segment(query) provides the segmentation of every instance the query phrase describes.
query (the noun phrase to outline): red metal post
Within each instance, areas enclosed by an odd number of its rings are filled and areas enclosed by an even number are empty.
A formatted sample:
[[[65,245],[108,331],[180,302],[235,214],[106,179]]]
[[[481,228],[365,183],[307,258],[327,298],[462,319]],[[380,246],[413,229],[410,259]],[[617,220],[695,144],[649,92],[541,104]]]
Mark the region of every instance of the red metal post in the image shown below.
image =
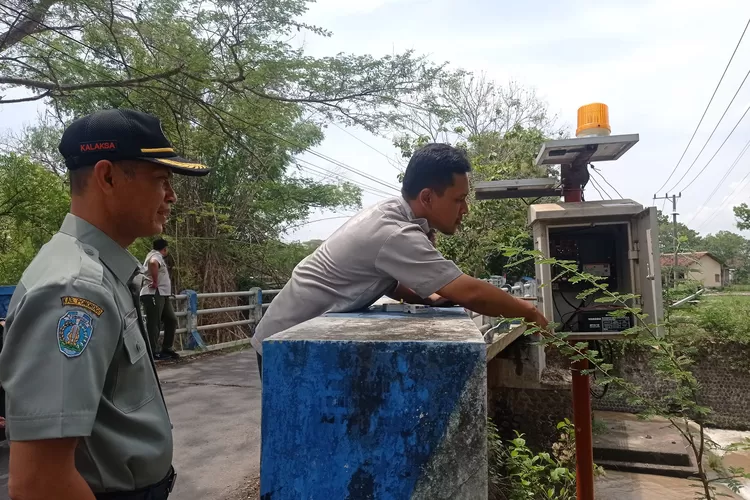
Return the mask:
[[[594,475],[593,448],[590,383],[589,375],[580,373],[590,367],[587,359],[573,362],[572,371],[573,422],[575,427],[576,459],[577,500],[594,500]]]
[[[570,202],[574,203],[582,201],[582,191],[583,191],[580,187],[576,188],[571,188],[563,187],[563,195],[565,203],[570,203]]]
[[[573,418],[575,427],[576,455],[577,500],[594,500],[594,472],[592,423],[591,418],[592,412],[589,375],[580,372],[589,368],[589,363],[587,359],[573,362],[572,371]],[[566,203],[582,202],[582,186],[578,182],[580,175],[580,165],[578,168],[564,167],[561,171],[563,183],[563,196]]]

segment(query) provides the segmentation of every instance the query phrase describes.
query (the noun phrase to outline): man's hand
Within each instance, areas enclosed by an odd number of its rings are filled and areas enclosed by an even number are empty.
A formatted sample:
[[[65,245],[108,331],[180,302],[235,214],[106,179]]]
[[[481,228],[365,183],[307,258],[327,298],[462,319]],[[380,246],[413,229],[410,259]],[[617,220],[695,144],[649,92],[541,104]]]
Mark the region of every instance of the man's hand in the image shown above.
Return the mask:
[[[10,447],[9,480],[8,484],[9,496],[12,500],[48,500],[53,498],[57,500],[95,500],[94,494],[75,467],[75,451],[77,444],[77,438],[66,438],[32,441],[11,441]]]
[[[429,305],[433,307],[451,307],[455,305],[455,303],[449,299],[442,297],[437,294],[433,294],[428,298],[429,302]]]
[[[537,308],[533,307],[531,312],[524,318],[528,323],[532,323],[534,324],[543,330],[546,330],[548,326],[548,321],[542,313]]]
[[[395,289],[390,293],[387,296],[393,300],[402,301],[409,304],[432,305],[430,298],[425,299],[421,297],[412,290],[399,283]]]

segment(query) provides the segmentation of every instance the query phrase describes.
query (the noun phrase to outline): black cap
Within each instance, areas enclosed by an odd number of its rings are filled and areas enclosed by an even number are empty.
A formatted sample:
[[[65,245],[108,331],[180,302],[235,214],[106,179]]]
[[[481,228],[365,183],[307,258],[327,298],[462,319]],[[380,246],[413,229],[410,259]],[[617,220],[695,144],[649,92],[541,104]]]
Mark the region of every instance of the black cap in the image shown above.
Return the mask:
[[[160,120],[155,116],[142,112],[129,109],[111,109],[99,111],[75,120],[65,129],[58,148],[65,160],[67,168],[73,170],[79,167],[90,166],[101,160],[143,160],[167,166],[177,173],[187,175],[200,176],[208,174],[211,169],[199,163],[185,159],[177,155],[162,129]]]

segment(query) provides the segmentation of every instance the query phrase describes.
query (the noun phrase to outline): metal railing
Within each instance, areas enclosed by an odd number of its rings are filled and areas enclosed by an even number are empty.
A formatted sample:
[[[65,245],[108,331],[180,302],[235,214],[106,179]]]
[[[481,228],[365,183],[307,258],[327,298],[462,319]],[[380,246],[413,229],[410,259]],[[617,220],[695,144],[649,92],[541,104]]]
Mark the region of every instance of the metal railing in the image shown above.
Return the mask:
[[[178,322],[176,333],[181,349],[185,349],[187,343],[187,349],[207,349],[207,346],[200,333],[211,330],[217,330],[257,324],[270,304],[268,303],[271,297],[278,294],[281,290],[277,289],[262,290],[258,287],[245,291],[201,293],[191,290],[186,290],[179,294],[171,297],[172,302]],[[248,310],[250,319],[240,319],[222,322],[205,324],[199,324],[198,317],[214,314],[243,312]],[[217,307],[199,308],[203,299],[234,298],[248,297],[248,304]],[[187,342],[182,341],[187,334]],[[249,340],[249,335],[244,337]],[[184,326],[179,323],[184,322]]]

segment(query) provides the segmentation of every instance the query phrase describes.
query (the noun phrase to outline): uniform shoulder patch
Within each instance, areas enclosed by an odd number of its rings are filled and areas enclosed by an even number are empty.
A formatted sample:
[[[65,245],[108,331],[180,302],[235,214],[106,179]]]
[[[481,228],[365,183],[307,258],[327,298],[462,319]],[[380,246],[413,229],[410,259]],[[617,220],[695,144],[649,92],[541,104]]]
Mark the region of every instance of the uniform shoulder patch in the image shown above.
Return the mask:
[[[89,314],[81,311],[67,311],[60,319],[58,323],[57,333],[59,349],[66,356],[70,358],[78,356],[82,354],[90,340],[93,333],[94,325],[94,320]]]
[[[98,317],[101,316],[104,311],[104,309],[95,303],[87,299],[79,297],[67,296],[62,296],[61,299],[63,307],[71,307],[69,306],[77,307],[85,309],[89,311]]]

